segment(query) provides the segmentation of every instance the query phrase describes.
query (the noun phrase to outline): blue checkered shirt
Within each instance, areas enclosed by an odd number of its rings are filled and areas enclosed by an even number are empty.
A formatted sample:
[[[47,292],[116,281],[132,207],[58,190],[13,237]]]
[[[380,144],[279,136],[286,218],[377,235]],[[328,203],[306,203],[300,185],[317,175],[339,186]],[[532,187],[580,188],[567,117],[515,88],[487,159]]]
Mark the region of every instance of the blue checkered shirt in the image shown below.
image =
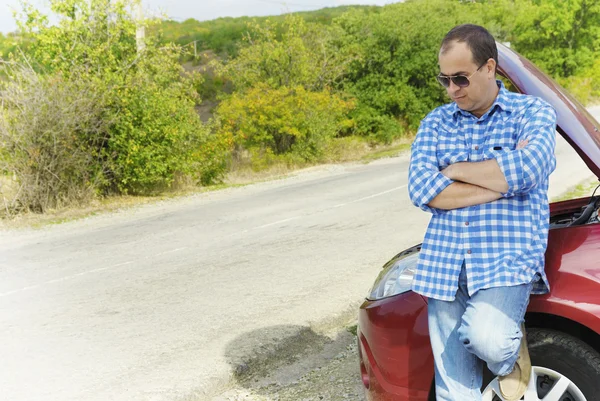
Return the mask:
[[[550,289],[544,270],[544,260],[549,226],[548,177],[557,164],[554,155],[555,143],[556,113],[550,105],[538,98],[510,92],[498,81],[500,91],[491,109],[480,118],[462,110],[454,103],[438,107],[423,120],[411,149],[408,190],[411,200],[415,205],[432,214],[424,239],[412,285],[414,291],[424,296],[447,301],[454,299],[458,286],[459,275],[464,262],[468,279],[468,291],[471,296],[479,290],[492,287],[519,285],[534,282],[532,293],[546,293]],[[480,205],[450,210],[435,209],[427,205],[453,181],[439,171],[456,162],[477,162],[496,158],[510,189],[498,200]],[[527,147],[515,149],[520,140],[528,140]]]

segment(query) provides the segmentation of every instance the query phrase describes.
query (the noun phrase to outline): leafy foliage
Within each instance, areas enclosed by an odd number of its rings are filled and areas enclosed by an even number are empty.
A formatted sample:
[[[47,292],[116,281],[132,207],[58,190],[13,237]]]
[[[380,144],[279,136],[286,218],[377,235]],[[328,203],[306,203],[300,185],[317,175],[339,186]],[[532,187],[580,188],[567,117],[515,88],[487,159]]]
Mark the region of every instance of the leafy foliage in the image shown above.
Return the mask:
[[[14,53],[16,49],[16,45],[17,39],[16,35],[10,35],[10,34],[6,36],[0,33],[0,59],[8,59],[10,54]]]
[[[139,193],[169,186],[177,174],[188,174],[193,164],[194,147],[200,144],[202,135],[206,134],[193,108],[199,100],[194,88],[199,77],[186,74],[178,62],[179,48],[175,46],[160,47],[155,37],[146,37],[144,50],[138,50],[136,39],[137,22],[132,18],[131,3],[124,1],[91,0],[52,0],[52,11],[61,18],[57,25],[49,25],[46,17],[29,7],[25,9],[27,23],[21,24],[21,30],[37,41],[29,54],[35,66],[45,73],[56,73],[74,81],[91,82],[96,93],[103,94],[100,100],[104,120],[108,122],[108,138],[101,150],[107,181],[104,190]],[[153,21],[144,21],[151,25]]]
[[[335,21],[348,35],[348,41],[359,48],[360,56],[351,66],[348,76],[342,87],[358,99],[358,106],[354,113],[356,120],[355,132],[361,135],[372,135],[381,140],[388,141],[403,134],[405,125],[414,130],[418,126],[419,122],[427,112],[444,101],[444,92],[434,78],[438,73],[437,54],[441,40],[447,31],[457,24],[468,22],[475,23],[479,22],[478,5],[466,4],[442,0],[422,0],[387,6],[379,13],[369,15],[360,10],[350,11]]]
[[[345,115],[354,105],[329,91],[343,76],[351,58],[338,45],[337,41],[343,32],[338,28],[306,23],[301,17],[288,16],[279,24],[267,22],[262,26],[256,24],[248,26],[251,30],[240,49],[238,56],[226,64],[217,65],[217,71],[234,85],[236,92],[225,98],[216,111],[221,123],[219,134],[230,138],[235,146],[234,155],[239,159],[245,150],[254,156],[254,166],[257,158],[267,159],[274,155],[292,154],[301,161],[316,161],[321,155],[327,143],[349,124]]]
[[[117,96],[113,99],[107,111],[112,122],[110,129],[111,134],[106,149],[108,164],[116,189],[122,192],[147,192],[169,186],[177,174],[192,174],[194,150],[201,145],[204,130],[194,109],[196,101],[189,83],[180,81],[180,67],[172,62],[172,58],[158,54],[140,63],[133,74],[127,76],[123,86],[117,89]]]
[[[244,150],[251,150],[255,152],[280,155],[291,151],[305,161],[314,161],[320,156],[326,143],[332,139],[347,122],[345,116],[352,107],[352,103],[343,100],[327,91],[315,92],[308,91],[301,86],[274,88],[261,84],[245,92],[234,94],[219,105],[218,112],[221,122],[221,126],[218,134],[223,137],[230,138],[230,143],[234,144],[238,157]]]
[[[338,42],[343,32],[338,27],[329,27],[306,23],[301,17],[290,15],[283,22],[276,24],[267,20],[264,25],[253,24],[249,25],[250,33],[245,37],[238,56],[218,69],[220,73],[233,83],[235,89],[242,91],[257,84],[265,84],[271,88],[301,86],[309,90],[319,90],[332,86],[342,78],[351,59],[346,49],[342,49]]]
[[[515,0],[507,4],[514,10],[518,10],[514,19],[504,20],[509,32],[508,38],[515,48],[535,62],[553,76],[563,78],[580,74],[592,66],[600,50],[600,3],[595,0]]]

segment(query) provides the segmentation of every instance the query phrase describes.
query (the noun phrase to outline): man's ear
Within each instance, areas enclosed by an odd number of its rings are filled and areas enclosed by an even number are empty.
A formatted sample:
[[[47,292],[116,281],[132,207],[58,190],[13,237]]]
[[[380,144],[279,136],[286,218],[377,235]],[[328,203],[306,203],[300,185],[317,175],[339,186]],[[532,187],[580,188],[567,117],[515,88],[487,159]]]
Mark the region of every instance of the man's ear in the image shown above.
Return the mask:
[[[487,61],[485,69],[486,68],[487,69],[486,72],[492,76],[495,80],[496,70],[496,61],[492,58],[491,58]]]

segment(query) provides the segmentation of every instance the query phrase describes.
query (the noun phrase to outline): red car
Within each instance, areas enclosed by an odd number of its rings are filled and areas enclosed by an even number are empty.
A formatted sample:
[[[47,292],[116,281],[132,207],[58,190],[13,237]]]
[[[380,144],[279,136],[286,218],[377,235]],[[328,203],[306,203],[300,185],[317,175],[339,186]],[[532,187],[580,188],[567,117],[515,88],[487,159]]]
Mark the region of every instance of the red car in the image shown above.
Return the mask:
[[[532,379],[523,400],[568,401],[595,401],[600,399],[600,195],[551,204],[549,240],[546,255],[546,271],[551,287],[550,294],[532,296],[526,316],[527,336],[533,368]],[[398,254],[384,266],[365,302],[360,306],[358,330],[360,369],[367,399],[371,401],[435,401],[433,358],[428,335],[427,310],[427,299],[409,290],[420,247],[417,245]],[[600,177],[600,126],[578,102],[530,62],[509,48],[498,43],[499,59],[499,74],[509,80],[517,91],[540,97],[553,105],[558,115],[557,130],[573,147],[583,159],[593,173]],[[502,397],[496,394],[497,380],[488,371],[484,377],[483,401],[502,401]]]

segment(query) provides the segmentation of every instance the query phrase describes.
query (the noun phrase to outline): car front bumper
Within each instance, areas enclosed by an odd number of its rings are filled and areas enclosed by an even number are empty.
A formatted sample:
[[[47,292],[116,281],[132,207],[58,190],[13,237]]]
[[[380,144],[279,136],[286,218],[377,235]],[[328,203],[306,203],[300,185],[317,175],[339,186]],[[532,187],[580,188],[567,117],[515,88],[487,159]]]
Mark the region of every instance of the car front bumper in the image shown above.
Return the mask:
[[[372,401],[429,401],[434,375],[433,359],[429,339],[427,319],[427,304],[421,296],[411,291],[399,295],[376,301],[365,301],[360,307],[357,332],[361,374],[367,400]]]

